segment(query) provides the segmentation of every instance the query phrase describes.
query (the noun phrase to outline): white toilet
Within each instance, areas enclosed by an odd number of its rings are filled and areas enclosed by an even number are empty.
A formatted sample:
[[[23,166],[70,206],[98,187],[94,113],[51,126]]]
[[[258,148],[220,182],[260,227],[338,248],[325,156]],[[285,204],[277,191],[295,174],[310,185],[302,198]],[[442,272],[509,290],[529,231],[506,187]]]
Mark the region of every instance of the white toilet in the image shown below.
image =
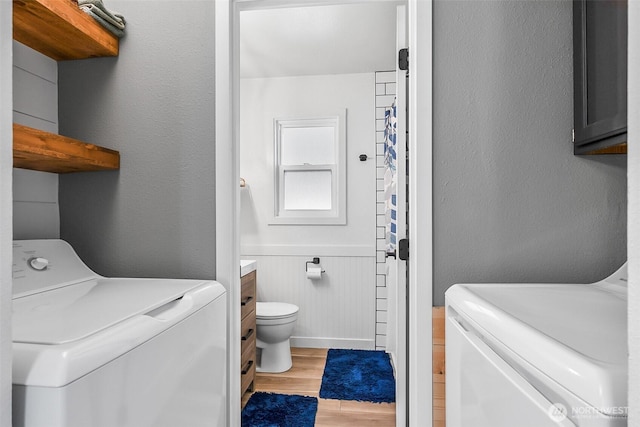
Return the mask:
[[[295,305],[281,302],[257,302],[256,308],[257,340],[256,345],[259,353],[256,370],[262,372],[278,373],[287,371],[291,368],[292,364],[289,339],[293,332],[299,308]]]

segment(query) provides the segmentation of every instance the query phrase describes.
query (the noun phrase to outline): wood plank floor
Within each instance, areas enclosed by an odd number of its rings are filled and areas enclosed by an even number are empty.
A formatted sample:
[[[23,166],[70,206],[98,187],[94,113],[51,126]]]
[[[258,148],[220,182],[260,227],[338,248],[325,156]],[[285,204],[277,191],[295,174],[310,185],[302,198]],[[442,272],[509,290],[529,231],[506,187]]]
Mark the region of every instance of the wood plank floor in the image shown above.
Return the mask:
[[[445,308],[441,306],[439,307],[433,307],[432,327],[433,341],[433,386],[432,390],[433,394],[433,427],[446,427],[446,401],[445,382],[446,376],[445,363],[446,359],[445,352]]]
[[[328,349],[292,348],[293,367],[285,373],[278,374],[256,373],[255,391],[302,395],[318,397]],[[364,426],[379,427],[395,427],[395,403],[377,403],[350,401],[344,401],[329,399],[319,399],[318,410],[316,416],[316,427]],[[242,400],[242,407],[246,404],[252,393],[246,392]]]

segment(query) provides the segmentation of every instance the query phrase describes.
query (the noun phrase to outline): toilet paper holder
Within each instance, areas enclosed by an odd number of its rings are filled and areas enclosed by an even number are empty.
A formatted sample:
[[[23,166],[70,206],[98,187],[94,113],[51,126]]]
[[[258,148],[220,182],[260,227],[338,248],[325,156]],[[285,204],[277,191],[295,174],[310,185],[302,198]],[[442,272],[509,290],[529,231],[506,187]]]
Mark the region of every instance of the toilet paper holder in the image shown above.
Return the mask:
[[[318,265],[320,264],[320,258],[318,257],[314,257],[311,261],[307,261],[305,267],[305,272],[309,272],[308,271],[309,264],[313,264]],[[322,268],[321,273],[323,273],[326,271],[323,269]]]

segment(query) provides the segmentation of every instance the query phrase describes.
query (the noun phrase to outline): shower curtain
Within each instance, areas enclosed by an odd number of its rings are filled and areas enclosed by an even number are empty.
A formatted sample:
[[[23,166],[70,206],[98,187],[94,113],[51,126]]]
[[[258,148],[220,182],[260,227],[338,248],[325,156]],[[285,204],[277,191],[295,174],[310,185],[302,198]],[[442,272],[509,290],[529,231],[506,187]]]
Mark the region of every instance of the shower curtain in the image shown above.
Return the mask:
[[[395,100],[391,107],[387,108],[385,112],[384,155],[384,186],[386,246],[387,253],[395,253],[397,237],[396,231],[397,223],[397,169],[396,140],[397,124],[396,105]],[[386,258],[386,279],[388,307],[387,311],[386,350],[395,359],[397,352],[397,328],[396,318],[397,312],[396,308],[397,292],[397,260],[393,258]]]
[[[397,127],[396,106],[394,101],[393,105],[385,110],[384,156],[384,163],[385,167],[384,180],[385,213],[386,221],[385,227],[386,235],[386,252],[394,252],[396,249],[396,218],[397,214],[396,195],[397,178],[396,163],[396,131]]]

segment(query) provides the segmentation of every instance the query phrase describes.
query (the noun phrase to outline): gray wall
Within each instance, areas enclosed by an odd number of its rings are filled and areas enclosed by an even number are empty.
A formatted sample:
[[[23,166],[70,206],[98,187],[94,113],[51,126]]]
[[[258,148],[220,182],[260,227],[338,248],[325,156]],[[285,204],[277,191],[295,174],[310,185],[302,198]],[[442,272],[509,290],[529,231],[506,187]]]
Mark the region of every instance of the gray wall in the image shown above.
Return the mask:
[[[629,349],[629,374],[628,378],[629,390],[628,400],[629,404],[629,426],[640,426],[640,369],[640,225],[640,151],[636,141],[640,141],[640,2],[629,2],[628,65],[628,130],[632,144],[629,148],[629,173],[628,177],[629,187],[629,244],[628,249],[630,280],[628,296],[629,315],[628,319]]]
[[[572,154],[572,5],[570,1],[435,1],[434,9],[434,305],[444,305],[444,291],[452,284],[462,282],[590,282],[601,278],[619,266],[626,259],[626,156],[577,157]]]
[[[109,0],[108,7],[123,14],[127,22],[127,35],[122,39],[119,57],[59,62],[59,133],[121,151],[121,170],[116,172],[97,172],[60,175],[61,238],[68,240],[78,251],[85,261],[99,273],[110,276],[129,276],[211,278],[215,276],[214,65],[214,1],[171,1],[151,2]]]
[[[9,260],[12,256],[12,206],[11,201],[12,167],[12,41],[12,3],[0,0],[0,261],[0,316],[0,427],[11,427],[12,385],[12,323],[11,319],[12,311],[12,266]]]

